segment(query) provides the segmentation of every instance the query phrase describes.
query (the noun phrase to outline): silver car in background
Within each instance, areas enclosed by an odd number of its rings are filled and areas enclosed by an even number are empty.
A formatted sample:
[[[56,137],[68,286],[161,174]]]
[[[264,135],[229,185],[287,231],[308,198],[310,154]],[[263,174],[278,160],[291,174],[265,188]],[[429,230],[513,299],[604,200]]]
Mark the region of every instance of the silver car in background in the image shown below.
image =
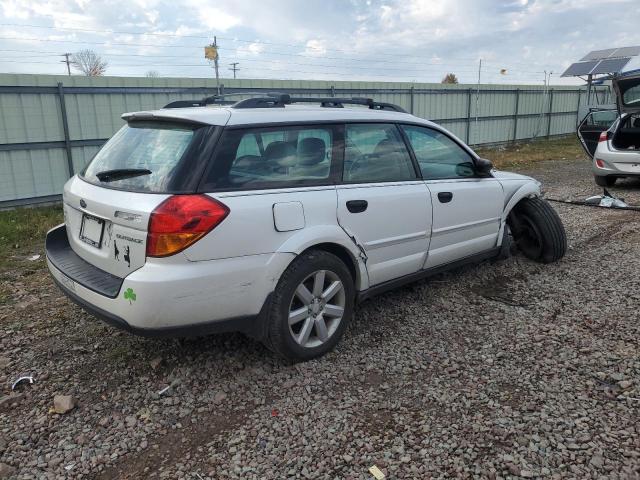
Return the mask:
[[[592,168],[596,184],[600,186],[612,186],[618,178],[640,176],[640,74],[620,76],[612,81],[616,96],[619,116],[609,129],[603,131],[599,134],[593,157]],[[591,142],[584,134],[581,139],[583,144]]]

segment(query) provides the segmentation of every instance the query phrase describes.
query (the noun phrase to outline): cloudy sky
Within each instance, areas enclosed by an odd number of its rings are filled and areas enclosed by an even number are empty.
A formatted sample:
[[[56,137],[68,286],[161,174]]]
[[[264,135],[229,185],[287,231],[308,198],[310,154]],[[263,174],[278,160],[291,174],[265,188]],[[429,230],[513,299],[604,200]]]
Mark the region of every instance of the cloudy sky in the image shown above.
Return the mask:
[[[60,54],[89,48],[99,53],[108,63],[107,75],[140,76],[153,69],[161,76],[212,77],[213,69],[204,58],[203,48],[216,34],[219,44],[221,76],[230,77],[229,63],[239,62],[239,78],[264,78],[440,82],[447,72],[454,72],[462,83],[476,83],[479,62],[482,58],[482,83],[543,83],[545,70],[553,73],[551,84],[568,84],[576,81],[558,78],[565,68],[591,50],[619,46],[640,45],[640,0],[253,0],[113,0],[109,1],[75,0],[0,0],[0,72],[41,73],[67,73]]]

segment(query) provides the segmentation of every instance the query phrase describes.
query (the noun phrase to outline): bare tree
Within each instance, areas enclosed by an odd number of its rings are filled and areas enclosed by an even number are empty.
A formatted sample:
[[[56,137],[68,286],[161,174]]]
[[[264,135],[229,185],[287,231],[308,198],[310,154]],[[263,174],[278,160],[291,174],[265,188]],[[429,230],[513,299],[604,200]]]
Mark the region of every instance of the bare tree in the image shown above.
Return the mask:
[[[155,70],[150,70],[146,72],[145,73],[145,77],[150,78],[158,78],[159,76],[159,72]]]
[[[440,83],[445,84],[459,84],[457,76],[453,73],[447,73]]]
[[[78,70],[87,76],[103,76],[108,65],[106,61],[103,61],[101,57],[93,51],[88,49],[86,49],[74,53],[71,58],[71,64]]]

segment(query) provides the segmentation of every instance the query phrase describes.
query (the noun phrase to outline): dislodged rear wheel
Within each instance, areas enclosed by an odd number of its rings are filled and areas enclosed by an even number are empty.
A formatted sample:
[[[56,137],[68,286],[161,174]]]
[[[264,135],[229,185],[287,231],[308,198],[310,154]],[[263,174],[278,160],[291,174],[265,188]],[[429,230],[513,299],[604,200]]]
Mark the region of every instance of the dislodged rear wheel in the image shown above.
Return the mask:
[[[518,247],[527,258],[543,263],[550,263],[558,260],[566,254],[567,242],[565,230],[561,220],[549,203],[541,198],[534,197],[524,199],[516,206],[510,215],[509,223]]]

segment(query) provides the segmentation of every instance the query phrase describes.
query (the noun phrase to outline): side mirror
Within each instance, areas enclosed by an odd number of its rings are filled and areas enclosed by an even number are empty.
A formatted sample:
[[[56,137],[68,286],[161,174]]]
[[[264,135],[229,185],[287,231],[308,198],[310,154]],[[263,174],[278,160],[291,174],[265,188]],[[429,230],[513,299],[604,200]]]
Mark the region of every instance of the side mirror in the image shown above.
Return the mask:
[[[490,160],[482,158],[478,158],[475,162],[476,172],[482,175],[488,175],[491,171],[493,168],[493,164]]]

